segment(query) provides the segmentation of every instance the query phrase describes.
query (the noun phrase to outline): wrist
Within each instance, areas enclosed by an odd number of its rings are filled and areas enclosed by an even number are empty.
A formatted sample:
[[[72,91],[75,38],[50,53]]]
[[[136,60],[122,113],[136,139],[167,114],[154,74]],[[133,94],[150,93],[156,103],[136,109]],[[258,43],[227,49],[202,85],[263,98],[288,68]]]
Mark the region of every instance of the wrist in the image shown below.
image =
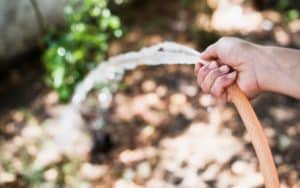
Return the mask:
[[[276,58],[274,58],[274,52],[272,48],[270,47],[258,45],[254,45],[254,50],[255,48],[253,55],[254,63],[253,63],[255,75],[257,80],[257,84],[260,90],[263,91],[272,91],[277,90],[277,85],[274,85],[275,81],[275,78],[279,75],[278,70],[276,67],[277,62],[274,62]]]
[[[259,50],[263,53],[260,64],[263,66],[260,68],[261,82],[261,86],[263,90],[268,91],[285,94],[293,97],[300,98],[300,91],[299,87],[300,79],[300,52],[296,50],[287,49],[287,48],[274,47],[270,47],[266,46],[266,47],[260,46],[264,49]]]

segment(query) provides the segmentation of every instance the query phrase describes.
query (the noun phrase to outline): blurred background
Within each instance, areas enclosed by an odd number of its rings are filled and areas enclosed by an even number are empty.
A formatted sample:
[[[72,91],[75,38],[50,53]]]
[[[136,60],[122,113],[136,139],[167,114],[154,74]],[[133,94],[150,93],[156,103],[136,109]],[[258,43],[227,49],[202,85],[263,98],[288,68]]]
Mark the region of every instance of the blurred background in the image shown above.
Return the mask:
[[[200,51],[223,36],[235,36],[261,44],[296,48],[300,48],[300,2],[296,0],[68,0],[1,0],[0,5],[0,170],[0,187],[57,187],[138,188],[144,187],[155,188],[235,187],[246,188],[263,187],[263,181],[250,139],[233,105],[221,103],[212,97],[204,93],[196,86],[192,65],[175,65],[151,67],[143,66],[126,73],[125,77],[118,86],[118,91],[112,96],[110,106],[105,112],[99,108],[99,97],[96,88],[87,98],[80,108],[80,117],[73,116],[67,107],[76,85],[103,60],[111,56],[159,43],[166,40],[178,42],[196,49]],[[260,96],[252,102],[264,128],[274,156],[281,182],[282,188],[295,188],[300,187],[299,173],[300,169],[300,102],[289,97],[268,93]],[[62,115],[69,118],[65,121],[58,121]]]

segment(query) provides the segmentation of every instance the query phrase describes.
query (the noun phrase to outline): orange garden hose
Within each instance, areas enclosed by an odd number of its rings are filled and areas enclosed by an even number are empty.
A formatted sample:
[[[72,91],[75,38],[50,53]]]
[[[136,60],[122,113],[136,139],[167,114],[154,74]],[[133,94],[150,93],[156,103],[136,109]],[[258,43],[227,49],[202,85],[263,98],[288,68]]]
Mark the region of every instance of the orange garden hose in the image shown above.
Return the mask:
[[[261,125],[259,121],[251,104],[246,96],[238,86],[235,84],[226,89],[230,97],[232,102],[235,106],[251,138],[252,144],[253,146],[259,161],[260,169],[264,178],[265,186],[267,188],[279,188],[280,186],[279,180],[277,172],[270,148],[268,142]],[[200,63],[204,65],[210,63],[200,59]]]
[[[236,108],[250,136],[257,156],[259,161],[260,168],[264,178],[266,188],[278,188],[280,187],[278,175],[276,169],[270,148],[268,144],[267,139],[265,135],[261,125],[248,99],[238,86],[235,83],[233,86],[229,87],[227,91],[230,96],[232,101]]]

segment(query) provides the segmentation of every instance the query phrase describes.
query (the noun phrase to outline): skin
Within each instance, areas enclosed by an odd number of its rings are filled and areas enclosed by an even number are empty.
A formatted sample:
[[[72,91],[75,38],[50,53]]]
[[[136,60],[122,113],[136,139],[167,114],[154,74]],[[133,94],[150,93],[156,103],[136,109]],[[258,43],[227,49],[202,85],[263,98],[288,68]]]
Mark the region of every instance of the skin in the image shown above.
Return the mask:
[[[216,97],[226,100],[230,100],[226,91],[228,87],[236,82],[241,89],[249,98],[253,98],[263,91],[269,91],[283,94],[300,99],[300,51],[291,49],[277,47],[263,46],[252,43],[236,38],[228,37],[224,37],[208,47],[201,55],[201,59],[212,62],[203,66],[199,64],[195,65],[195,74],[197,77],[197,82],[204,92],[209,93]]]

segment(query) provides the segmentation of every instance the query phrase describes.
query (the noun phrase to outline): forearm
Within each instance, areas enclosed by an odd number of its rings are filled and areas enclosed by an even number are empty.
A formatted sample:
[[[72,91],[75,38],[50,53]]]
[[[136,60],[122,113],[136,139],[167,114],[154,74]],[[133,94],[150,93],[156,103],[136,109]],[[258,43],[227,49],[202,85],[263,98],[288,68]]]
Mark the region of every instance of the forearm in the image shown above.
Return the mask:
[[[300,99],[300,51],[285,48],[273,47],[264,47],[263,51],[267,54],[263,59],[264,69],[265,73],[262,77],[263,81],[263,86],[265,90],[284,94]]]

